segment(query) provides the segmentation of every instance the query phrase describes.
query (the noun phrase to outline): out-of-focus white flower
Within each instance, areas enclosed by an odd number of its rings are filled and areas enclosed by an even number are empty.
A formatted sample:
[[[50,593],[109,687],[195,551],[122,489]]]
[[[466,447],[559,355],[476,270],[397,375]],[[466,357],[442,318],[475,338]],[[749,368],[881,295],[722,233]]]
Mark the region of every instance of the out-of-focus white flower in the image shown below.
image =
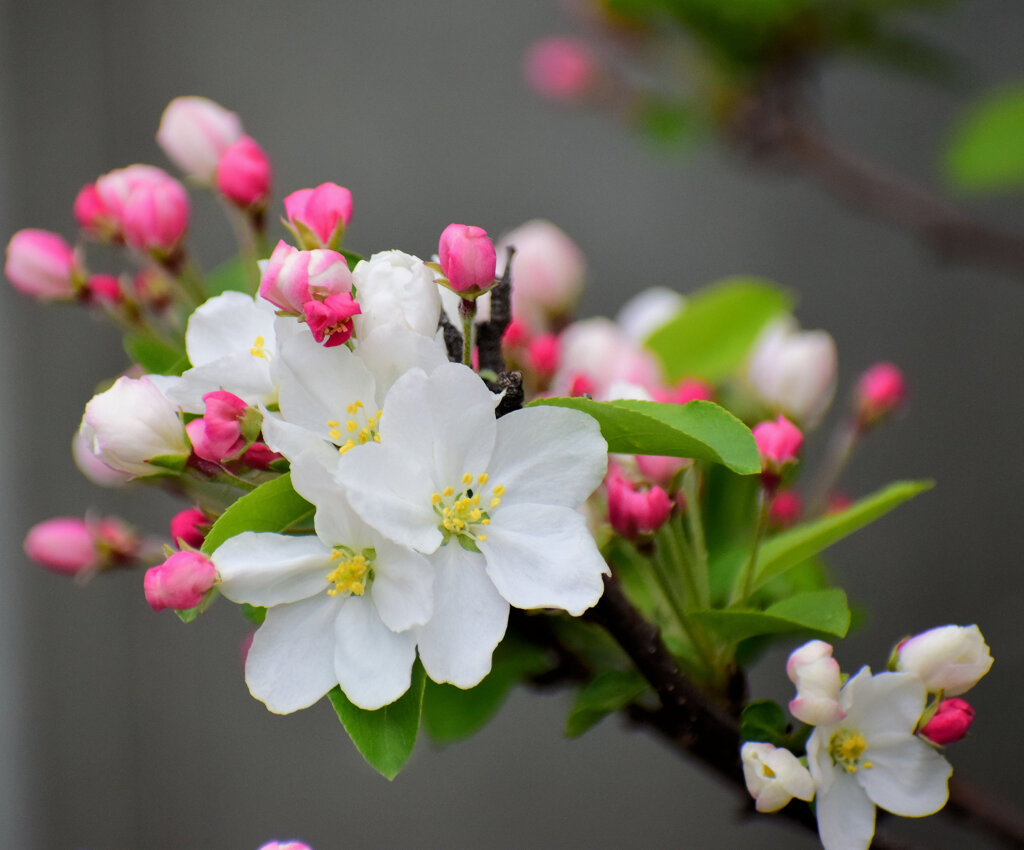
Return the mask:
[[[968,691],[987,673],[993,662],[989,649],[977,625],[963,626],[949,625],[932,629],[902,642],[897,649],[896,670],[913,674],[922,680],[929,692],[941,692],[948,697],[957,696]]]
[[[873,676],[866,666],[843,687],[839,701],[845,716],[838,723],[818,725],[806,743],[809,768],[816,787],[816,805],[819,835],[826,850],[867,850],[875,829],[875,805],[898,815],[916,817],[933,814],[946,804],[952,766],[931,746],[913,733],[925,708],[926,694],[923,682],[915,676],[903,673],[884,673]]]
[[[841,686],[839,665],[832,656],[833,647],[823,641],[813,640],[791,652],[786,667],[787,674],[797,689],[797,695],[789,704],[790,711],[797,719],[812,725],[835,723],[844,717],[838,701]]]
[[[686,298],[679,293],[666,287],[649,287],[636,294],[623,305],[616,317],[616,322],[626,335],[637,344],[641,344],[659,328],[677,316],[686,307]]]
[[[197,96],[184,96],[173,99],[164,110],[155,139],[169,159],[191,178],[206,183],[213,181],[221,154],[241,138],[243,131],[241,122],[237,114],[226,109],[210,99]]]
[[[558,370],[552,382],[552,392],[557,395],[572,395],[574,386],[585,386],[584,392],[599,400],[608,400],[611,387],[620,381],[650,389],[661,386],[660,371],[654,359],[646,352],[642,350],[613,322],[604,318],[596,317],[573,323],[560,336],[561,359]]]
[[[746,742],[741,749],[742,766],[747,789],[756,802],[757,811],[766,813],[780,810],[794,797],[807,801],[814,797],[815,790],[813,780],[809,772],[792,752],[768,743]]]

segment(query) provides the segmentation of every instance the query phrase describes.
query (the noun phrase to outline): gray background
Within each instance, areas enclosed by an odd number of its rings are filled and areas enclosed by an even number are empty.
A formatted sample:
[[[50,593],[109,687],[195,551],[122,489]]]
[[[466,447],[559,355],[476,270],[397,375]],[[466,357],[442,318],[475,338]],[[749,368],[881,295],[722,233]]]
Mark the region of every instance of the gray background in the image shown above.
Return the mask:
[[[426,256],[448,221],[479,223],[495,234],[535,215],[554,219],[582,245],[592,269],[583,313],[612,312],[632,292],[656,282],[685,290],[737,272],[769,276],[797,291],[804,326],[828,328],[839,343],[841,390],[871,361],[890,358],[905,368],[914,394],[908,417],[870,439],[844,483],[855,496],[897,477],[935,476],[937,489],[835,549],[832,562],[844,586],[871,611],[871,625],[837,647],[842,666],[881,665],[893,639],[937,624],[979,622],[998,661],[972,698],[979,715],[971,740],[950,751],[959,774],[1020,805],[1021,581],[1021,281],[939,264],[908,237],[833,205],[814,189],[788,177],[755,172],[715,149],[684,158],[655,153],[603,116],[538,104],[519,80],[520,55],[533,38],[569,27],[554,2],[477,0],[365,2],[0,2],[0,236],[30,225],[74,234],[70,205],[80,184],[134,160],[167,164],[152,139],[163,107],[176,94],[205,94],[237,111],[274,160],[278,194],[331,179],[352,188],[357,204],[348,244],[364,252],[396,247]],[[271,715],[246,693],[238,658],[245,625],[227,606],[189,627],[147,609],[138,573],[104,577],[84,588],[30,566],[19,547],[32,522],[97,506],[162,532],[173,505],[155,493],[98,491],[76,473],[67,446],[94,385],[125,366],[115,332],[74,309],[42,309],[5,286],[0,292],[1,423],[5,482],[0,503],[4,555],[0,613],[0,846],[41,848],[253,848],[270,837],[300,837],[317,847],[651,847],[814,846],[764,818],[740,823],[734,798],[643,735],[609,721],[577,742],[561,740],[566,697],[517,694],[491,726],[473,740],[440,752],[422,741],[405,772],[391,785],[364,767],[325,703],[285,719]],[[827,73],[819,95],[829,125],[855,148],[933,185],[936,142],[965,101],[963,95],[850,65]],[[970,56],[973,90],[1020,75],[1024,17],[1017,3],[974,2],[922,26]],[[192,241],[208,264],[230,232],[202,199]],[[756,695],[789,698],[779,654],[754,675]],[[940,847],[961,840],[935,820],[900,824],[903,835],[933,836]],[[1016,200],[976,203],[979,212],[1019,227],[1024,209]]]

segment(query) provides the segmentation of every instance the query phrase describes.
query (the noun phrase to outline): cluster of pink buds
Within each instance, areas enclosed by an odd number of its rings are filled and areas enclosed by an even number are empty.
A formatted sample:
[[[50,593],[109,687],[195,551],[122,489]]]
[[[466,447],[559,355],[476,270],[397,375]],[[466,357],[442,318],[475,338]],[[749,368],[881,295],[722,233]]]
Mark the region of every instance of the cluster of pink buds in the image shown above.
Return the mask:
[[[120,520],[113,518],[98,518],[58,517],[41,522],[30,529],[24,542],[24,551],[33,561],[54,572],[66,575],[87,575],[102,569],[134,565],[143,553],[144,543],[132,528]]]
[[[650,486],[636,483],[628,479],[618,465],[611,464],[606,479],[609,521],[615,531],[632,540],[639,536],[653,534],[669,519],[673,506],[672,501],[664,489],[659,486]]]

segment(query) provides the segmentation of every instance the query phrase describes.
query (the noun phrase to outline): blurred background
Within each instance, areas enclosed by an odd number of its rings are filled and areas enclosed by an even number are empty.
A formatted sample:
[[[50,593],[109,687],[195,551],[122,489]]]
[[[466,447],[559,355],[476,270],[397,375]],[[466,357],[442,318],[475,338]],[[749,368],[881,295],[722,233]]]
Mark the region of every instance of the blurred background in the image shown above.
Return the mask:
[[[141,160],[170,168],[153,139],[163,107],[177,94],[204,94],[236,111],[273,160],[278,196],[331,179],[352,189],[356,212],[345,245],[364,254],[395,247],[426,257],[449,221],[479,224],[495,235],[535,216],[551,218],[580,244],[590,263],[582,314],[613,313],[633,292],[656,283],[686,291],[738,272],[769,277],[798,293],[801,323],[831,331],[840,351],[840,401],[864,367],[885,358],[903,367],[913,392],[907,416],[870,436],[843,482],[856,497],[894,478],[935,477],[938,487],[832,550],[830,562],[850,596],[869,611],[868,625],[836,647],[843,669],[884,665],[891,643],[907,634],[950,622],[980,624],[997,660],[971,698],[978,715],[970,740],[950,749],[957,776],[1021,806],[1019,711],[1024,655],[1019,623],[1024,597],[1021,554],[1024,279],[942,264],[908,236],[844,208],[796,178],[753,169],[712,145],[684,157],[655,150],[604,115],[543,104],[521,82],[521,54],[536,38],[573,29],[555,0],[419,0],[415,2],[118,2],[111,0],[0,1],[0,238],[33,226],[75,235],[71,204],[80,185],[113,168]],[[247,694],[239,661],[246,624],[228,605],[188,626],[145,605],[141,572],[104,576],[85,587],[35,568],[20,551],[25,530],[44,518],[97,508],[163,534],[175,503],[150,490],[100,491],[77,473],[68,445],[95,385],[126,366],[117,333],[72,308],[41,308],[5,285],[0,291],[0,445],[6,446],[0,504],[3,580],[0,596],[0,846],[27,848],[254,848],[270,838],[302,838],[318,850],[367,847],[813,847],[814,840],[763,817],[743,820],[733,793],[613,717],[576,742],[562,739],[567,696],[518,692],[482,734],[443,751],[422,740],[404,772],[391,784],[363,764],[326,702],[291,717],[273,716]],[[937,144],[972,93],[1021,75],[1024,12],[1015,4],[966,0],[940,15],[910,17],[909,24],[964,55],[968,86],[946,89],[850,63],[828,69],[817,92],[827,126],[849,146],[928,185],[938,186]],[[232,234],[210,198],[196,195],[192,243],[208,267],[222,259]],[[945,818],[893,824],[896,834],[949,846],[966,840]],[[753,696],[789,699],[781,652],[765,659],[752,678]],[[1020,228],[1024,204],[1007,198],[971,204],[983,216]]]

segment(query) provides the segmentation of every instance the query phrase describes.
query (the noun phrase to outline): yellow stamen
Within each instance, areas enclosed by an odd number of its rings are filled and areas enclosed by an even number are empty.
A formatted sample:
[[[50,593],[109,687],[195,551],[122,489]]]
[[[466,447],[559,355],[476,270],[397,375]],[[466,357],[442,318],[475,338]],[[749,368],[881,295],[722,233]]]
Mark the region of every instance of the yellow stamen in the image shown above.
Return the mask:
[[[265,349],[266,342],[263,336],[257,336],[254,340],[253,345],[250,349],[250,354],[254,357],[262,359],[269,359],[270,355]]]
[[[465,473],[462,477],[462,483],[469,486],[473,481],[473,476],[469,473]]]
[[[477,480],[480,485],[484,485],[488,482],[489,478],[489,473],[483,473],[478,476]]]

